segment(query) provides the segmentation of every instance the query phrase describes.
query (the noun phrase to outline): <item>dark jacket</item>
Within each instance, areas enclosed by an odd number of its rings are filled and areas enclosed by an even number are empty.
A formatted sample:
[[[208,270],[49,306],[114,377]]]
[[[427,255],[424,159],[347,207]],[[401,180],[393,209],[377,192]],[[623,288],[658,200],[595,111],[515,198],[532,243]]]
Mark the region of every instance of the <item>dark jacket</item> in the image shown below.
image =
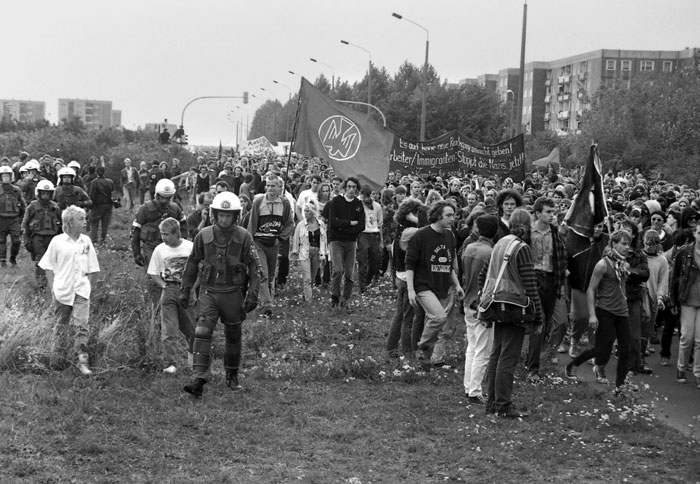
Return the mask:
[[[641,300],[643,295],[641,284],[649,279],[649,273],[648,260],[646,255],[642,250],[636,249],[631,251],[627,258],[627,261],[630,265],[630,272],[626,281],[626,296],[628,302],[632,301]]]
[[[687,298],[690,289],[691,275],[694,270],[696,272],[700,270],[694,260],[694,254],[695,242],[684,246],[678,250],[672,269],[670,285],[670,299],[673,306],[679,306],[683,304]]]
[[[113,183],[111,179],[99,177],[91,182],[89,196],[94,206],[103,205],[112,205],[112,201]]]

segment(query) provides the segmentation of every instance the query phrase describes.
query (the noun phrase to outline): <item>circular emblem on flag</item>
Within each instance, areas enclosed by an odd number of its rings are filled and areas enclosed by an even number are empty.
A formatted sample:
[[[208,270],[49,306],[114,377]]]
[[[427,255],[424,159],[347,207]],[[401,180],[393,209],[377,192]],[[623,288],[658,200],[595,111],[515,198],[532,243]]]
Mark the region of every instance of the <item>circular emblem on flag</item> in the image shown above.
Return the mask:
[[[361,142],[361,134],[359,129],[355,123],[350,119],[341,115],[333,115],[325,119],[320,125],[318,132],[318,136],[329,158],[336,161],[345,161],[355,156],[359,149]]]
[[[229,201],[227,200],[223,200],[221,204],[222,209],[230,209],[231,207],[231,205]]]

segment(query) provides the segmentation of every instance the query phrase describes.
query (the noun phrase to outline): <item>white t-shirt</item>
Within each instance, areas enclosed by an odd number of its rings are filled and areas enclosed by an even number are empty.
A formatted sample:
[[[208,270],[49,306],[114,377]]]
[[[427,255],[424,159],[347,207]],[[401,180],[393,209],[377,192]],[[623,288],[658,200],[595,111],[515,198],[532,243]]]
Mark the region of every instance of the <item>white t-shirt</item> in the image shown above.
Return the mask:
[[[181,283],[183,274],[187,260],[192,251],[193,243],[186,239],[181,239],[181,244],[177,247],[171,247],[164,243],[159,244],[154,250],[149,263],[147,274],[152,275],[158,275],[167,283]]]
[[[63,233],[53,237],[45,253],[39,263],[39,268],[52,271],[54,275],[52,291],[56,300],[62,304],[73,306],[76,294],[88,300],[91,292],[91,285],[87,274],[100,272],[98,260],[95,250],[90,238],[86,234],[81,234],[78,239],[74,241],[68,234]]]

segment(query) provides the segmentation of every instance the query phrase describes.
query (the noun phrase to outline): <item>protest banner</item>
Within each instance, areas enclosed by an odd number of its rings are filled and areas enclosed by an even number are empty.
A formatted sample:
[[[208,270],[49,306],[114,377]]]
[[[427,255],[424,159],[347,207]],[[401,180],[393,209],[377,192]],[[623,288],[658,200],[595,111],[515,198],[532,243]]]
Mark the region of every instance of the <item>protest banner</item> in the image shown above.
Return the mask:
[[[455,175],[460,176],[471,172],[486,176],[498,176],[502,179],[509,177],[516,182],[522,181],[525,175],[524,158],[524,136],[520,135],[495,145],[485,145],[460,134],[456,129],[433,139],[424,141],[412,141],[396,135],[390,156],[390,171],[399,170],[402,174],[435,175]]]

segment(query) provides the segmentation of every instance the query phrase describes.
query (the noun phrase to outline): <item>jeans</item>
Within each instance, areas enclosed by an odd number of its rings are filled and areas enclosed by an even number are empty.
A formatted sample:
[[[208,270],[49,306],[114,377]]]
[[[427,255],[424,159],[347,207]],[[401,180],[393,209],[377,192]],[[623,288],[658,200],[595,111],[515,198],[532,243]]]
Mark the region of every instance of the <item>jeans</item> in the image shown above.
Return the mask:
[[[380,233],[367,233],[361,232],[358,237],[357,246],[358,278],[361,291],[364,291],[366,288],[378,274],[380,262]]]
[[[354,269],[356,257],[356,249],[357,243],[354,241],[332,241],[330,244],[332,267],[332,282],[331,293],[333,297],[337,298],[345,303],[349,302],[352,295]],[[343,282],[343,292],[341,298],[341,278]]]
[[[482,384],[489,360],[493,345],[493,336],[494,332],[493,327],[487,328],[476,317],[476,311],[465,306],[465,315],[467,346],[465,355],[464,378],[463,382],[466,395],[473,397],[482,396]]]
[[[124,207],[129,210],[133,209],[139,200],[140,198],[139,193],[139,189],[135,187],[132,182],[132,184],[127,184],[123,186]]]
[[[98,242],[98,228],[101,223],[101,236],[100,241],[104,241],[107,237],[107,233],[112,213],[113,205],[111,204],[101,204],[93,207],[90,219],[91,223],[91,238],[93,242]]]
[[[312,299],[312,291],[313,283],[320,268],[319,247],[309,247],[308,259],[299,261],[303,283],[303,290],[304,300],[309,303]]]
[[[556,284],[556,278],[554,274],[541,271],[536,271],[538,289],[543,315],[544,325],[542,329],[539,333],[530,334],[528,348],[528,354],[526,364],[528,370],[534,372],[538,372],[540,367],[540,357],[542,348],[545,338],[549,331],[557,297],[557,292],[559,288]]]
[[[493,323],[493,344],[487,367],[487,387],[488,399],[487,408],[492,402],[497,412],[506,412],[512,405],[512,392],[515,369],[518,362],[525,335],[525,328],[519,325],[503,323]]]
[[[273,301],[275,275],[277,266],[279,244],[277,241],[272,245],[268,246],[257,240],[256,239],[255,244],[259,259],[261,268],[260,289],[259,288],[260,302],[260,310],[271,309]]]
[[[640,367],[644,364],[643,359],[641,336],[641,300],[635,300],[631,301],[628,301],[630,340],[630,368],[635,369]]]
[[[179,285],[169,284],[162,291],[160,300],[161,308],[161,339],[163,355],[163,359],[166,367],[177,363],[177,345],[178,337],[181,333],[185,338],[187,345],[188,351],[192,353],[192,347],[195,328],[194,323],[189,311],[183,307],[179,299]]]
[[[672,314],[670,308],[667,308],[659,313],[659,319],[661,320],[663,328],[662,332],[660,357],[670,359],[671,355],[671,349],[674,331],[678,327],[679,321],[679,314]]]
[[[451,338],[452,334],[451,328],[446,324],[448,320],[448,315],[454,304],[454,296],[451,292],[445,299],[440,299],[431,291],[422,291],[416,294],[417,300],[425,313],[425,320],[422,334],[418,343],[418,349],[422,351],[422,355],[425,360],[429,360],[434,363],[441,363],[444,359],[444,349],[446,341]]]
[[[552,326],[550,336],[550,346],[555,349],[564,342],[567,333],[568,325],[568,319],[567,302],[563,291],[562,296],[556,300],[552,317]]]
[[[66,334],[72,328],[74,336],[73,349],[74,357],[81,353],[86,353],[89,334],[89,328],[88,324],[90,304],[89,300],[83,297],[76,295],[72,306],[63,304],[57,301],[55,304],[55,313],[58,318],[57,330],[61,333]],[[61,351],[65,350],[62,346]]]
[[[413,350],[411,333],[413,324],[414,310],[408,299],[407,282],[397,278],[396,305],[387,340],[386,349],[391,356],[398,356],[399,339],[401,342],[401,349],[404,355],[410,355]]]
[[[608,362],[612,352],[613,344],[616,338],[618,342],[618,360],[616,376],[616,386],[623,386],[627,373],[630,368],[629,356],[630,342],[631,337],[628,317],[615,315],[601,308],[596,308],[596,315],[599,323],[596,331],[595,346],[580,353],[571,363],[577,366],[592,358],[595,358],[595,364],[599,366],[605,366]]]
[[[678,370],[685,371],[688,367],[691,351],[692,353],[694,344],[694,350],[693,375],[700,380],[700,308],[681,305],[680,316],[681,331],[679,343],[679,353],[677,365]]]

